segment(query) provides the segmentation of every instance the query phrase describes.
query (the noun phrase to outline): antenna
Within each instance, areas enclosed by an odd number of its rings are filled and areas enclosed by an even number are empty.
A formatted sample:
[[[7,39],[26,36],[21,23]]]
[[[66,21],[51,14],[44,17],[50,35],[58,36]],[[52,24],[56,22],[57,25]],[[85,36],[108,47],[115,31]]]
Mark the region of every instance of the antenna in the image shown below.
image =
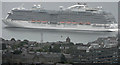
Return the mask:
[[[41,43],[43,43],[43,32],[41,32]]]
[[[87,5],[87,3],[83,3],[83,5]]]
[[[23,5],[22,3],[21,8],[24,8],[24,4]]]
[[[81,5],[81,3],[76,3],[79,5]]]

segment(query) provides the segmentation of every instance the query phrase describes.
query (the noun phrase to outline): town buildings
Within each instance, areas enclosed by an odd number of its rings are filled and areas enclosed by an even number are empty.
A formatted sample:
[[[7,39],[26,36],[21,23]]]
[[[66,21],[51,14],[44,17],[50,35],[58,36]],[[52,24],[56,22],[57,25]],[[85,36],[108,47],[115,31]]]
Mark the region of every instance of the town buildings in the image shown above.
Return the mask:
[[[115,37],[99,38],[96,40],[87,44],[79,43],[75,44],[71,42],[69,37],[67,37],[66,41],[50,42],[42,43],[34,42],[35,41],[22,40],[24,41],[12,39],[10,40],[6,40],[2,39],[3,51],[3,63],[29,63],[34,64],[38,63],[39,64],[44,63],[42,64],[49,63],[53,64],[60,63],[70,64],[81,63],[111,63],[111,64],[115,63],[119,63],[118,60],[118,39],[119,38]]]

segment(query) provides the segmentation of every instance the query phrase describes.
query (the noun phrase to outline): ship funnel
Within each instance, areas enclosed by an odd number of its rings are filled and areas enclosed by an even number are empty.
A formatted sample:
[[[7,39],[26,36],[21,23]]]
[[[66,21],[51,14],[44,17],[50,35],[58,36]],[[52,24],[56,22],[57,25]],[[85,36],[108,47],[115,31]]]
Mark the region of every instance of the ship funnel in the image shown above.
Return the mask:
[[[41,5],[37,5],[40,7],[41,7]]]
[[[102,6],[99,6],[100,9],[102,9]]]
[[[37,8],[41,8],[41,5],[38,5]]]
[[[101,9],[102,9],[102,6],[99,6],[96,8]]]
[[[34,4],[34,7],[38,6]]]
[[[60,10],[63,10],[64,7],[63,6],[59,6]]]
[[[35,5],[32,7],[34,10],[42,8],[41,7],[41,5]]]

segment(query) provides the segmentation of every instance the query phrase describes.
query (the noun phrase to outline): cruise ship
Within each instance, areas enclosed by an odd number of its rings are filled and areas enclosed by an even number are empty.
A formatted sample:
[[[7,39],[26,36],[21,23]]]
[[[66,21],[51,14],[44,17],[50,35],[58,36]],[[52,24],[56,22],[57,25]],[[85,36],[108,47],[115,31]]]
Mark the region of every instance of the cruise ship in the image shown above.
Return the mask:
[[[65,6],[58,6],[59,8],[59,10],[49,10],[45,9],[40,5],[33,5],[33,6],[31,9],[27,9],[23,7],[15,8],[13,8],[9,13],[8,11],[8,15],[2,20],[7,26],[8,27],[14,27],[31,28],[45,29],[60,30],[71,30],[88,31],[112,31],[110,32],[118,31],[118,25],[114,17],[110,12],[106,12],[106,11],[102,9],[102,6],[99,6],[95,8],[90,7],[85,3],[77,3],[77,4],[70,6],[66,8],[63,7]]]

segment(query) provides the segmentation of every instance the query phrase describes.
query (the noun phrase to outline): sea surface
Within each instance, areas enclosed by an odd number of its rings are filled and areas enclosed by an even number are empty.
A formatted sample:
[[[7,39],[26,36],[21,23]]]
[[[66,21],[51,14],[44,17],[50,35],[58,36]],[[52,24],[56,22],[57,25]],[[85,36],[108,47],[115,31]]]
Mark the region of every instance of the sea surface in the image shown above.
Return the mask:
[[[4,39],[8,39],[8,40],[12,38],[15,38],[16,40],[20,39],[21,40],[28,39],[26,40],[41,42],[42,39],[44,43],[45,42],[52,42],[61,41],[65,41],[67,37],[70,37],[71,41],[71,42],[78,43],[82,43],[86,44],[86,43],[94,41],[98,38],[101,37],[116,36],[117,34],[117,32],[100,32],[86,31],[76,31],[62,30],[50,30],[36,29],[21,28],[12,28],[6,27],[6,26],[3,22],[2,24],[2,36]]]

